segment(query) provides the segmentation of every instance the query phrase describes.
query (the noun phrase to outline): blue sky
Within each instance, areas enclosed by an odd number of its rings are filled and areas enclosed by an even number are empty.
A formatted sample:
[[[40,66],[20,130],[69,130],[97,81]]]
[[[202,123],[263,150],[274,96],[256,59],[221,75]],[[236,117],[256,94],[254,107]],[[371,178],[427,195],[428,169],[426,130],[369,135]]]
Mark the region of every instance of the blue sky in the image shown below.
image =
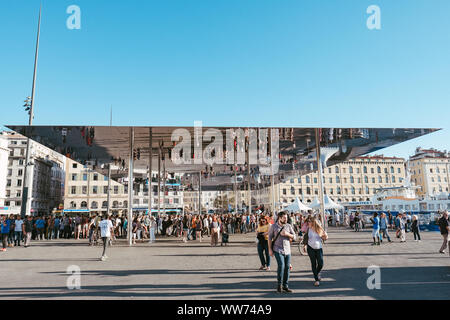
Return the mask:
[[[449,118],[450,82],[450,0],[339,0],[280,0],[162,0],[158,1],[44,0],[37,88],[35,125],[83,124],[109,125],[109,106],[113,106],[113,125],[193,125],[195,120],[202,120],[205,126],[362,127],[430,127],[445,130],[383,150],[383,154],[407,157],[418,146],[450,150]],[[31,87],[39,0],[5,0],[0,2],[0,124],[27,124],[27,115],[21,108],[24,98],[31,94]],[[81,30],[68,30],[66,8],[73,3],[81,8]],[[381,30],[368,30],[366,8],[373,3],[381,8]]]

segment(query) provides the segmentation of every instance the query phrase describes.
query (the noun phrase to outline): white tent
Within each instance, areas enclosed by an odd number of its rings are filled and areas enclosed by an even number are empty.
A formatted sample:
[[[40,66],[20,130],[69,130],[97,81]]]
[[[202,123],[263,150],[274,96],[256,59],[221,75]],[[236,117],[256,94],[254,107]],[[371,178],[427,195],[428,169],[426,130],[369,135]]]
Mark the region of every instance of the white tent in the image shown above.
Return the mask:
[[[300,201],[298,197],[293,202],[283,209],[290,212],[296,212],[312,210],[313,209],[305,205]]]
[[[343,206],[337,204],[330,199],[328,195],[324,195],[324,208],[325,210],[334,209],[339,209],[337,210],[343,209]],[[315,209],[319,209],[320,207],[320,203],[317,198],[316,198],[312,204],[311,203],[311,207]]]

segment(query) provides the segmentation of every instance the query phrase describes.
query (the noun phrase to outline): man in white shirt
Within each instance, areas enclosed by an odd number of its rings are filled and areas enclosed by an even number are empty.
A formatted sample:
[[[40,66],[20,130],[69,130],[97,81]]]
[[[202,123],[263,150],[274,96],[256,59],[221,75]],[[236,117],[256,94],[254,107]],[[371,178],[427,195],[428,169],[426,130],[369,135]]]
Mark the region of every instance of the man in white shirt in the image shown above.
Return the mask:
[[[103,253],[101,258],[100,259],[101,261],[105,261],[108,257],[106,255],[106,249],[110,239],[113,227],[112,222],[108,219],[107,219],[106,215],[102,215],[102,220],[99,224],[99,227],[101,232],[101,236],[103,241]]]

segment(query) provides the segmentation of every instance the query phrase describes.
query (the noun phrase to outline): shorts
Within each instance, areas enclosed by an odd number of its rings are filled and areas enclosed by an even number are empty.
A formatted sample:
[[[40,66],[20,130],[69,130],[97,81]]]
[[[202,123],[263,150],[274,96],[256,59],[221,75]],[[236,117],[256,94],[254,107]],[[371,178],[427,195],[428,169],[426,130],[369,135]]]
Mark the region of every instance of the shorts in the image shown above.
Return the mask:
[[[372,237],[376,237],[379,236],[379,231],[381,230],[377,229],[373,229],[372,233]]]

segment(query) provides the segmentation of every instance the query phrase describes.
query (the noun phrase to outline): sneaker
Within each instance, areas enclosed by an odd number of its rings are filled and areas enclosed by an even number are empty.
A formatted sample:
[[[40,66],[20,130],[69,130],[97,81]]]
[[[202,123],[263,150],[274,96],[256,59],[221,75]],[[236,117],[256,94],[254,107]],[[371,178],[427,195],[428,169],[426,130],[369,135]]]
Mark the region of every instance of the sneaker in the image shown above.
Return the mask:
[[[319,281],[315,281],[314,286],[319,286],[320,284],[320,282]]]
[[[278,285],[277,288],[277,293],[282,293],[282,289],[281,285]]]
[[[283,287],[283,292],[286,293],[293,293],[293,290],[292,290],[287,287]]]
[[[439,253],[444,254],[445,254],[445,251],[439,251]]]
[[[261,271],[261,270],[265,270],[265,268],[266,267],[262,266],[258,269]]]
[[[267,266],[266,271],[270,271],[271,270],[269,266],[268,268]]]
[[[101,261],[105,261],[106,259],[105,255],[104,257],[103,255],[100,259]]]

